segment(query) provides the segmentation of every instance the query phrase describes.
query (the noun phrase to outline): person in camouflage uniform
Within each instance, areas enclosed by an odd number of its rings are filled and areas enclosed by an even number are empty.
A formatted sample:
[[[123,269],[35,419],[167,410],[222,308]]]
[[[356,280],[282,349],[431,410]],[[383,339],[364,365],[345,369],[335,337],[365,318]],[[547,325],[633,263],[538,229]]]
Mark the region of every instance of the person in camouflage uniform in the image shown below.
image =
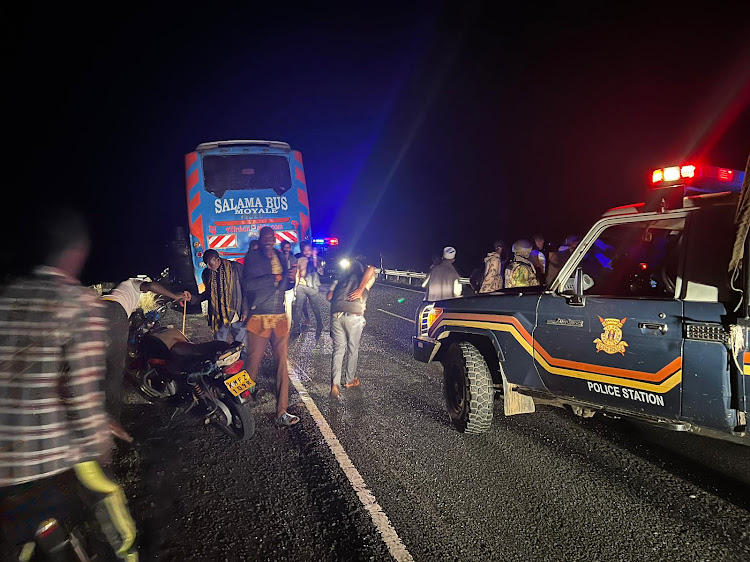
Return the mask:
[[[479,293],[487,293],[497,291],[503,288],[503,265],[502,256],[504,243],[499,240],[493,244],[494,250],[485,257],[485,264],[484,273]]]
[[[530,254],[533,248],[531,243],[526,240],[520,240],[513,243],[512,250],[514,257],[505,268],[505,288],[510,288],[539,286],[539,281],[537,276],[536,269],[530,259]]]

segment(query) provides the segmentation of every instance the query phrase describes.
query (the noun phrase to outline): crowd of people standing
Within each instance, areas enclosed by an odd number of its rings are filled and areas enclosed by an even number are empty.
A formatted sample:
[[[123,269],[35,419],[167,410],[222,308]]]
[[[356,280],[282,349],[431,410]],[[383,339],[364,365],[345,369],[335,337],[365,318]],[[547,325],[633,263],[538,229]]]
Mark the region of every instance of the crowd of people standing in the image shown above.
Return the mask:
[[[316,248],[308,242],[303,242],[297,255],[292,254],[290,243],[282,242],[277,250],[275,233],[269,226],[259,230],[258,247],[251,246],[242,263],[221,258],[216,251],[208,250],[203,257],[206,267],[203,278],[206,289],[196,300],[208,300],[208,320],[213,329],[215,339],[226,341],[242,341],[247,347],[246,369],[253,380],[257,380],[262,359],[269,342],[277,368],[276,379],[277,425],[294,426],[300,419],[287,411],[289,394],[288,349],[290,337],[297,337],[306,331],[311,319],[305,315],[308,304],[315,319],[315,339],[320,340],[324,326],[320,305],[323,265]],[[356,375],[359,342],[362,334],[367,296],[375,277],[375,268],[364,263],[364,259],[355,257],[345,272],[333,283],[327,296],[331,304],[330,332],[333,344],[330,397],[338,400],[341,386],[346,388],[359,386],[360,382]],[[348,356],[343,385],[342,381],[344,356]],[[257,385],[252,389],[257,399],[262,391]]]
[[[493,245],[493,250],[485,256],[483,265],[473,270],[468,280],[475,293],[490,293],[504,289],[550,285],[581,240],[577,235],[569,235],[562,245],[553,250],[546,243],[543,235],[537,234],[532,237],[533,243],[526,239],[519,239],[510,247],[510,253],[506,255],[506,244],[501,240],[496,240]],[[454,298],[462,295],[460,276],[454,265],[456,254],[455,247],[445,247],[441,258],[434,258],[429,273],[423,284],[426,291],[425,300],[430,302],[449,298]]]
[[[77,281],[89,250],[88,232],[80,216],[72,212],[48,224],[47,254],[30,274],[6,285],[0,293],[0,503],[16,522],[21,508],[27,521],[35,522],[71,496],[59,497],[50,490],[74,490],[81,513],[90,510],[92,502],[104,502],[110,507],[105,523],[113,529],[108,539],[119,558],[136,560],[135,529],[120,488],[101,468],[110,462],[113,438],[131,439],[119,423],[129,316],[136,310],[141,294],[150,291],[181,303],[207,301],[207,319],[216,340],[243,342],[242,359],[251,378],[257,381],[262,360],[270,343],[276,368],[276,425],[293,427],[300,419],[289,411],[288,347],[291,336],[300,336],[312,322],[306,312],[309,306],[315,321],[315,340],[320,340],[324,325],[320,306],[323,264],[312,244],[303,241],[296,256],[287,242],[278,248],[274,230],[265,226],[241,262],[224,259],[213,249],[204,253],[203,294],[174,293],[157,282],[128,278],[98,300]],[[357,370],[359,345],[366,322],[364,315],[376,271],[361,255],[347,262],[328,291],[332,345],[330,397],[337,401],[342,389],[360,386]],[[506,245],[499,239],[470,278],[475,292],[490,293],[504,289],[545,285],[553,281],[581,239],[571,235],[552,252],[540,234],[531,241],[516,240],[506,257]],[[434,261],[424,285],[428,302],[459,297],[463,290],[455,263],[457,249],[447,246]],[[21,537],[34,529],[14,529]],[[263,391],[255,384],[255,398]]]
[[[129,321],[143,293],[152,292],[180,303],[207,301],[208,322],[215,339],[245,343],[242,358],[251,379],[257,380],[263,357],[270,343],[276,367],[276,425],[287,427],[299,423],[299,417],[287,411],[289,402],[288,346],[291,334],[305,331],[305,311],[308,304],[316,321],[316,341],[324,330],[320,301],[322,262],[310,243],[303,243],[296,257],[287,243],[276,249],[276,235],[270,227],[262,228],[241,263],[222,258],[214,249],[204,252],[204,292],[196,296],[187,291],[176,294],[161,284],[137,278],[127,279],[98,299],[78,279],[89,254],[90,240],[84,219],[74,210],[65,210],[46,222],[39,232],[40,246],[46,249],[37,266],[28,274],[4,278],[0,291],[0,530],[0,555],[4,555],[3,543],[19,549],[34,536],[38,523],[64,513],[66,520],[87,524],[95,512],[115,556],[124,560],[137,560],[136,530],[120,486],[106,472],[111,462],[114,436],[128,442],[133,440],[119,424]],[[338,400],[341,388],[358,387],[357,364],[368,294],[375,280],[375,268],[366,264],[363,257],[355,255],[331,286],[326,298],[331,302],[330,331],[333,343],[330,398]]]

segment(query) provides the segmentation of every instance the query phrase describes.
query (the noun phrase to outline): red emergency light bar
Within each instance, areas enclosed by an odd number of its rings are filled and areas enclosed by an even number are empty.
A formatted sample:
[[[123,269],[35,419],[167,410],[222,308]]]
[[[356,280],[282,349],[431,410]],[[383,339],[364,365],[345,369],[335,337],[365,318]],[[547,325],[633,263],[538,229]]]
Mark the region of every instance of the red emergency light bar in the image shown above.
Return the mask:
[[[721,191],[740,191],[745,173],[735,170],[699,164],[685,164],[683,165],[666,167],[653,170],[651,178],[651,189],[656,190],[666,188],[685,187],[685,195],[700,193],[713,193]]]

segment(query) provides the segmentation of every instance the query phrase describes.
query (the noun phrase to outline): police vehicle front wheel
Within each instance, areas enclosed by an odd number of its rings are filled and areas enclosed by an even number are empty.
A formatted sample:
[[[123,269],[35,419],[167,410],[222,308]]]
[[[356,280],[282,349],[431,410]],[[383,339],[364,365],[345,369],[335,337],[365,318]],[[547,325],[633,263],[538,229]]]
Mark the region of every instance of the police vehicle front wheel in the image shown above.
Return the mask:
[[[451,420],[459,431],[473,434],[484,433],[490,428],[493,414],[493,404],[494,392],[491,375],[487,364],[479,350],[469,342],[456,342],[449,349],[447,358],[443,363],[444,371],[443,380],[445,404]]]

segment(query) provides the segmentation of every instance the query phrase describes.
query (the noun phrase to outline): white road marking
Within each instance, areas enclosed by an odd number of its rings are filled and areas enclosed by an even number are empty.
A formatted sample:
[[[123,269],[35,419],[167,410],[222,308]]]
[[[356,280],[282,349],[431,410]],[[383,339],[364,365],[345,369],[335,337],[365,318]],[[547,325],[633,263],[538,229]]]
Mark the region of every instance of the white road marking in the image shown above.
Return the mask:
[[[375,310],[392,316],[393,316],[412,323],[416,324],[415,320],[410,319],[388,311],[381,309],[377,309]]]
[[[374,496],[369,490],[361,475],[350,459],[333,431],[304,386],[294,366],[290,363],[289,368],[291,381],[321,432],[330,449],[363,505],[368,512],[394,559],[398,562],[413,562],[413,559]]]

